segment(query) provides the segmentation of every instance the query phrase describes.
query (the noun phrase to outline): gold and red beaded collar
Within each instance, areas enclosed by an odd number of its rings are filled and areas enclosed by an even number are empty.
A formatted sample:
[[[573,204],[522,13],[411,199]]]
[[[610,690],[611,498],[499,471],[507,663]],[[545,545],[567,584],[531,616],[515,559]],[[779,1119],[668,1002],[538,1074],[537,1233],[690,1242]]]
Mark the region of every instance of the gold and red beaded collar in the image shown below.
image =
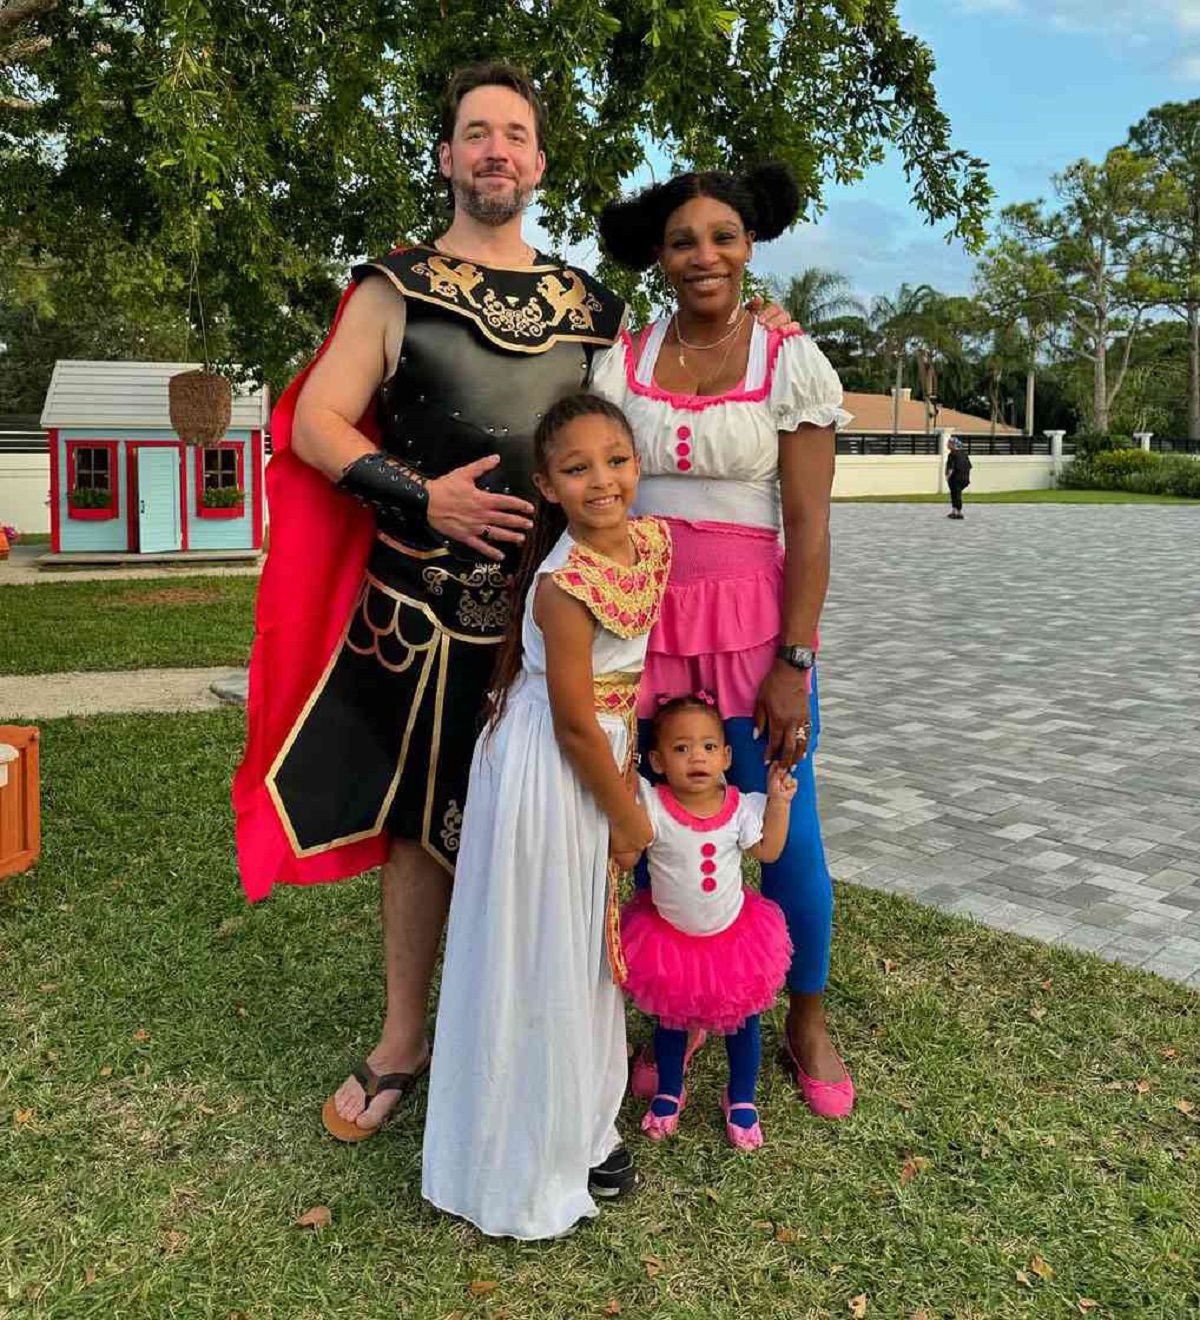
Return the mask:
[[[584,604],[604,629],[622,638],[632,638],[648,633],[657,620],[670,569],[671,557],[670,533],[665,523],[654,517],[630,519],[629,530],[638,560],[631,566],[621,565],[586,546],[574,544],[563,567],[551,573],[552,579],[564,591]]]

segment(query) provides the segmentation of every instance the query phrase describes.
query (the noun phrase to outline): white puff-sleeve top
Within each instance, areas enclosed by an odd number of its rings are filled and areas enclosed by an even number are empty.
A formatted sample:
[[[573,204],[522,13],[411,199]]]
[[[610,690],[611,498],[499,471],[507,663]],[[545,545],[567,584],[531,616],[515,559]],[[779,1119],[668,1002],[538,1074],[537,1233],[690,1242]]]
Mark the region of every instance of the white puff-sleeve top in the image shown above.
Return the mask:
[[[779,482],[779,436],[806,424],[843,427],[852,417],[842,408],[843,394],[839,378],[821,349],[803,331],[769,332],[756,322],[752,332],[746,375],[739,388],[719,396],[679,395],[661,389],[654,381],[655,365],[667,335],[671,318],[660,319],[646,329],[637,345],[628,332],[595,359],[591,386],[622,408],[631,424],[643,466],[636,509],[639,513],[697,521],[727,522],[778,530],[781,525]]]
[[[652,900],[660,915],[678,930],[697,935],[712,935],[729,928],[740,914],[743,902],[742,853],[761,842],[767,799],[765,793],[743,793],[731,785],[726,787],[724,804],[716,816],[704,819],[687,812],[666,784],[655,786],[642,779],[639,791],[655,835],[647,850]]]

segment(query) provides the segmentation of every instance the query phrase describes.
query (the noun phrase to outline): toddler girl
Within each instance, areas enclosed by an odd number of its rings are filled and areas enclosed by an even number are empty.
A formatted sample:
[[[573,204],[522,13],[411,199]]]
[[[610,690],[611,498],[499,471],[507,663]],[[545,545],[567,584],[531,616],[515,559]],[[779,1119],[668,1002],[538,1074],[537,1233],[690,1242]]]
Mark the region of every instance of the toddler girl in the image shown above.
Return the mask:
[[[714,1031],[725,1035],[730,1081],[722,1097],[728,1140],[740,1151],[760,1147],[763,1137],[754,1101],[760,1058],[759,1013],[771,1006],[786,977],[793,951],[781,908],[742,883],[742,854],[773,862],[784,848],[796,782],[782,766],[771,766],[766,793],[743,793],[723,781],[732,757],[714,697],[704,692],[662,701],[652,724],[650,766],[667,781],[655,787],[643,782],[643,798],[655,835],[647,851],[651,888],[640,891],[622,910],[621,939],[628,971],[625,988],[642,1011],[658,1018],[655,1041],[659,1089],[642,1121],[642,1130],[655,1141],[674,1134],[687,1097],[682,1082],[689,1032]]]

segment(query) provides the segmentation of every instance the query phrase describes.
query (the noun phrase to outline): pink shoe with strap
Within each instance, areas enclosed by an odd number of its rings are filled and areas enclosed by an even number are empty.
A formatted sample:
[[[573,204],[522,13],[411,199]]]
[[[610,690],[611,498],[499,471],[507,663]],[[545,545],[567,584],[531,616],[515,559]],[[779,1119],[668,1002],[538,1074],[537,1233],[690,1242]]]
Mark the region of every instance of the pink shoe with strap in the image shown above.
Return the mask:
[[[680,1115],[686,1104],[687,1094],[684,1087],[680,1096],[669,1095],[662,1093],[654,1096],[651,1103],[651,1108],[647,1110],[641,1122],[641,1130],[652,1141],[661,1141],[674,1135],[678,1127]],[[659,1100],[671,1102],[676,1105],[675,1112],[667,1115],[655,1115],[652,1108],[653,1103]]]
[[[811,1112],[818,1117],[840,1119],[848,1116],[854,1108],[856,1094],[853,1082],[843,1061],[843,1078],[836,1082],[828,1082],[809,1076],[801,1066],[792,1049],[790,1041],[785,1037],[784,1050],[780,1060],[791,1075]]]
[[[645,1099],[656,1098],[658,1083],[658,1071],[656,1061],[647,1057],[646,1046],[638,1047],[633,1059],[630,1080],[630,1094],[636,1098]],[[702,1028],[690,1035],[684,1061],[685,1074],[693,1056],[703,1045],[708,1035]]]
[[[722,1092],[721,1105],[726,1124],[726,1135],[731,1145],[737,1150],[750,1151],[761,1147],[764,1142],[764,1136],[758,1119],[756,1106],[751,1103],[731,1103],[727,1087]],[[731,1113],[739,1110],[748,1110],[754,1112],[756,1121],[749,1127],[743,1127],[731,1121]]]

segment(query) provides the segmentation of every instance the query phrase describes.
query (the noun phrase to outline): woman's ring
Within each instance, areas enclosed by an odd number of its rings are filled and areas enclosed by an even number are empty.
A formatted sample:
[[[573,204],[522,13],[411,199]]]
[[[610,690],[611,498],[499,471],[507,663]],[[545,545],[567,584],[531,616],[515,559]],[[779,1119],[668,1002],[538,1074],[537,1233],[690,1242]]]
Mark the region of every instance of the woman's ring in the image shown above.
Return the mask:
[[[489,525],[485,525],[481,532],[481,539],[485,540],[489,540],[491,535],[491,529]]]

